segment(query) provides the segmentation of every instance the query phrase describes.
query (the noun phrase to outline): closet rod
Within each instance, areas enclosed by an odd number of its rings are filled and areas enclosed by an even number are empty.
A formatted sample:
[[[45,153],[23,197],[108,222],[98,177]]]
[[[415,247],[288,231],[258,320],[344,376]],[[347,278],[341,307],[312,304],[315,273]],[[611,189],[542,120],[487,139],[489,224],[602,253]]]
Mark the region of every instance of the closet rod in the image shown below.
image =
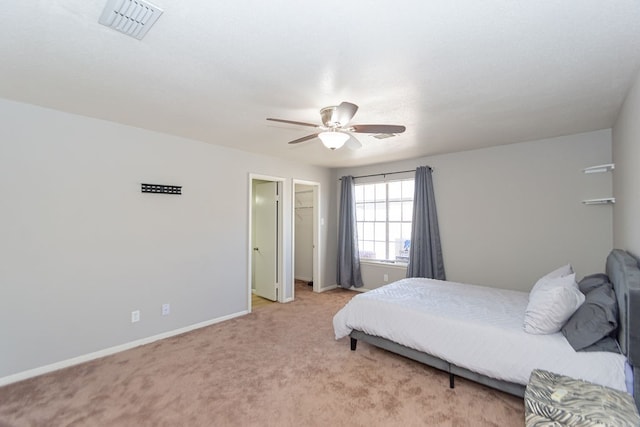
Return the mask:
[[[415,169],[411,170],[401,171],[382,173],[374,174],[367,175],[357,176],[352,177],[355,179],[369,177],[382,176],[405,173],[411,172],[415,172]],[[434,168],[427,166],[433,173],[434,169]],[[337,180],[341,181],[341,177]]]

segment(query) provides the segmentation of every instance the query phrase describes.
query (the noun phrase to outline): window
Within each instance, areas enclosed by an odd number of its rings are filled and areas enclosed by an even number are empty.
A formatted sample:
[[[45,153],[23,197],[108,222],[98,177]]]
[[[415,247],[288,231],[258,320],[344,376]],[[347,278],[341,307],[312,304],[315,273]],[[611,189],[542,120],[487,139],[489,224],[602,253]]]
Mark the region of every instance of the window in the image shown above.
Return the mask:
[[[356,214],[359,254],[361,259],[408,262],[412,224],[414,185],[414,179],[387,182],[360,184],[355,184],[356,200]]]

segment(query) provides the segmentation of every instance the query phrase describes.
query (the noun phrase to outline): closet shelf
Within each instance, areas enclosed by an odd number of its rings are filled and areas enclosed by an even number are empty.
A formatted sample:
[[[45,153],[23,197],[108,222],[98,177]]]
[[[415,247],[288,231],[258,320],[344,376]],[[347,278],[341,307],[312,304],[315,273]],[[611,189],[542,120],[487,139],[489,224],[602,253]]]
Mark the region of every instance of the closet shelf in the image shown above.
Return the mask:
[[[609,198],[603,198],[591,199],[583,200],[582,203],[586,205],[596,205],[611,204],[615,204],[615,198],[611,197]]]
[[[608,163],[610,164],[605,164],[588,167],[582,170],[585,174],[596,173],[601,173],[613,171],[615,168],[615,164],[613,163]]]

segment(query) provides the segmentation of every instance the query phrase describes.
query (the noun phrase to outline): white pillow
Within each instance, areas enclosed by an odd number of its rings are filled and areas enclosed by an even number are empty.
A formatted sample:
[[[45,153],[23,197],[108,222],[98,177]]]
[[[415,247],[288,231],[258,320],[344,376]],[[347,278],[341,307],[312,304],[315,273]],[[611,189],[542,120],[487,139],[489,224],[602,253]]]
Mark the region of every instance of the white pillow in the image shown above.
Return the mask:
[[[572,266],[569,264],[563,265],[565,266],[560,267],[542,277],[544,278],[555,278],[562,277],[570,275],[574,273]]]
[[[526,309],[524,321],[524,330],[529,333],[534,334],[549,334],[557,332],[563,327],[566,322],[580,306],[585,300],[585,296],[580,292],[575,279],[575,274],[571,274],[566,276],[553,278],[541,278],[529,295],[529,302]]]
[[[539,286],[539,284],[545,283],[548,279],[552,279],[564,277],[574,274],[573,268],[569,263],[552,271],[539,279],[533,287],[529,294],[534,292]]]

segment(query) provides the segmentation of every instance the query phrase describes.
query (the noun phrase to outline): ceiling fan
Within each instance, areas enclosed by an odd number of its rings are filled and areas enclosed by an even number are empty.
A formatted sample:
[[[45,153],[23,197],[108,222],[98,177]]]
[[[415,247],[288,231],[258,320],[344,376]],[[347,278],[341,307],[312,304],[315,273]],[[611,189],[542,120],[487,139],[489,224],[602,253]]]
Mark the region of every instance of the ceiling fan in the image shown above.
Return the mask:
[[[349,102],[343,102],[339,105],[322,108],[320,112],[322,124],[318,125],[310,123],[280,119],[272,118],[266,120],[317,128],[321,131],[289,142],[289,144],[296,144],[310,140],[318,136],[326,147],[332,150],[340,148],[349,140],[350,145],[357,147],[361,146],[360,142],[350,133],[399,134],[405,131],[407,127],[400,125],[366,124],[360,124],[348,125],[350,121],[358,110],[358,106]]]

